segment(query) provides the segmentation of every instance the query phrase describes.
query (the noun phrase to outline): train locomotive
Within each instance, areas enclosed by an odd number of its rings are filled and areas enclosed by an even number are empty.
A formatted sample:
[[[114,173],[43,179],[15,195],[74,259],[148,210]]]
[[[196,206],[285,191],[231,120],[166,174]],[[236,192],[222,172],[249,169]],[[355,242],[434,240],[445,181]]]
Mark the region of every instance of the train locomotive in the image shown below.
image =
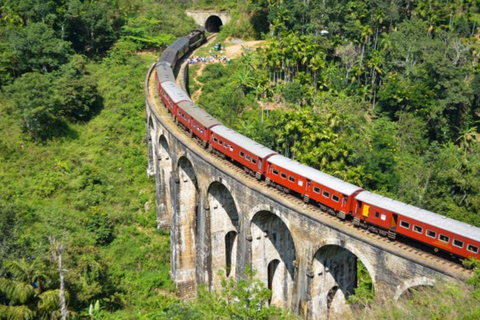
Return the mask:
[[[292,193],[302,198],[305,203],[317,205],[323,210],[343,220],[348,219],[353,221],[354,226],[365,228],[394,240],[400,235],[431,247],[436,251],[441,250],[458,258],[474,257],[480,260],[480,228],[425,210],[364,190],[362,188],[285,157],[229,128],[193,103],[190,98],[175,82],[174,70],[178,61],[188,52],[202,45],[206,41],[205,28],[198,28],[186,36],[178,39],[163,52],[155,67],[157,88],[161,99],[177,125],[181,126],[191,137],[196,139],[208,151],[231,161],[242,168],[248,174],[254,176],[259,180],[265,180],[268,186],[274,187],[286,193]]]

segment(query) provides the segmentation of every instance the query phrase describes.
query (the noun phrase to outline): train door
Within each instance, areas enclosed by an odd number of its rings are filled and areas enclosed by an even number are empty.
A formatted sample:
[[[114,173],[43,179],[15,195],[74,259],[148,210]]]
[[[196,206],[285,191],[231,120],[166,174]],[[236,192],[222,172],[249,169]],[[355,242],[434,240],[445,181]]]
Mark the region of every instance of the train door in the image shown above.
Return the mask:
[[[347,213],[348,213],[348,196],[344,195],[342,195],[343,197],[341,205],[341,210],[342,210]]]
[[[397,225],[398,217],[398,215],[396,214],[392,214],[392,220],[391,218],[390,228],[391,230],[395,230]]]

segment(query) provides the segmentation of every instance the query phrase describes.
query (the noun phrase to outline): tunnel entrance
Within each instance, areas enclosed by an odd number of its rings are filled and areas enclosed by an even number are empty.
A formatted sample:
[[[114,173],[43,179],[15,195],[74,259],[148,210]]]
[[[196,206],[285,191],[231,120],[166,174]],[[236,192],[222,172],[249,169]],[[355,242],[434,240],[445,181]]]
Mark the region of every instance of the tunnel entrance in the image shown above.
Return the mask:
[[[218,16],[212,15],[206,20],[205,25],[206,30],[211,33],[216,33],[220,31],[220,27],[223,25],[222,21]]]

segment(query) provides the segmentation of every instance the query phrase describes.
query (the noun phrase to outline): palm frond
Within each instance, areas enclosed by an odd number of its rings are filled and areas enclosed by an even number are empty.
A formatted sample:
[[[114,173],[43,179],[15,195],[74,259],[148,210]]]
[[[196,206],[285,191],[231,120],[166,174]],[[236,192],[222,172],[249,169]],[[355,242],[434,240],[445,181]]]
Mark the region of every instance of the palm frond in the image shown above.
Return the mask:
[[[35,290],[31,284],[20,281],[3,278],[0,278],[0,290],[5,293],[8,299],[15,303],[19,302],[20,303],[25,303],[35,294]]]
[[[8,306],[0,305],[0,319],[17,320],[30,320],[35,318],[35,312],[27,307],[28,306]]]

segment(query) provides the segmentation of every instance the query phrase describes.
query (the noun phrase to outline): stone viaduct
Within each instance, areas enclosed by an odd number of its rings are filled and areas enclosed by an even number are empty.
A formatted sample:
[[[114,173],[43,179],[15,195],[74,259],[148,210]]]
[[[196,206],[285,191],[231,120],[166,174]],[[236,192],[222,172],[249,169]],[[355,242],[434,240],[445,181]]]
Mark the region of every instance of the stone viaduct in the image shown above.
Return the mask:
[[[156,92],[151,67],[145,80],[147,129],[146,140],[149,152],[148,175],[155,178],[158,227],[171,229],[171,274],[182,298],[195,297],[197,284],[205,284],[211,291],[220,287],[219,271],[223,271],[227,278],[242,278],[242,273],[249,264],[256,271],[256,275],[272,292],[271,304],[290,309],[308,319],[326,319],[330,313],[350,312],[345,299],[353,293],[357,283],[357,259],[363,263],[373,282],[376,299],[398,299],[402,293],[415,286],[433,285],[440,278],[444,279],[465,278],[467,272],[458,266],[454,267],[439,258],[433,259],[429,254],[420,253],[408,247],[367,232],[363,232],[301,201],[258,183],[255,179],[240,172],[233,165],[210,154],[189,138],[186,133],[174,124],[161,103]]]
[[[197,24],[205,27],[208,32],[219,32],[221,26],[229,22],[230,20],[230,14],[225,11],[211,11],[197,10],[199,11],[191,10],[187,10],[186,15],[192,17]]]

